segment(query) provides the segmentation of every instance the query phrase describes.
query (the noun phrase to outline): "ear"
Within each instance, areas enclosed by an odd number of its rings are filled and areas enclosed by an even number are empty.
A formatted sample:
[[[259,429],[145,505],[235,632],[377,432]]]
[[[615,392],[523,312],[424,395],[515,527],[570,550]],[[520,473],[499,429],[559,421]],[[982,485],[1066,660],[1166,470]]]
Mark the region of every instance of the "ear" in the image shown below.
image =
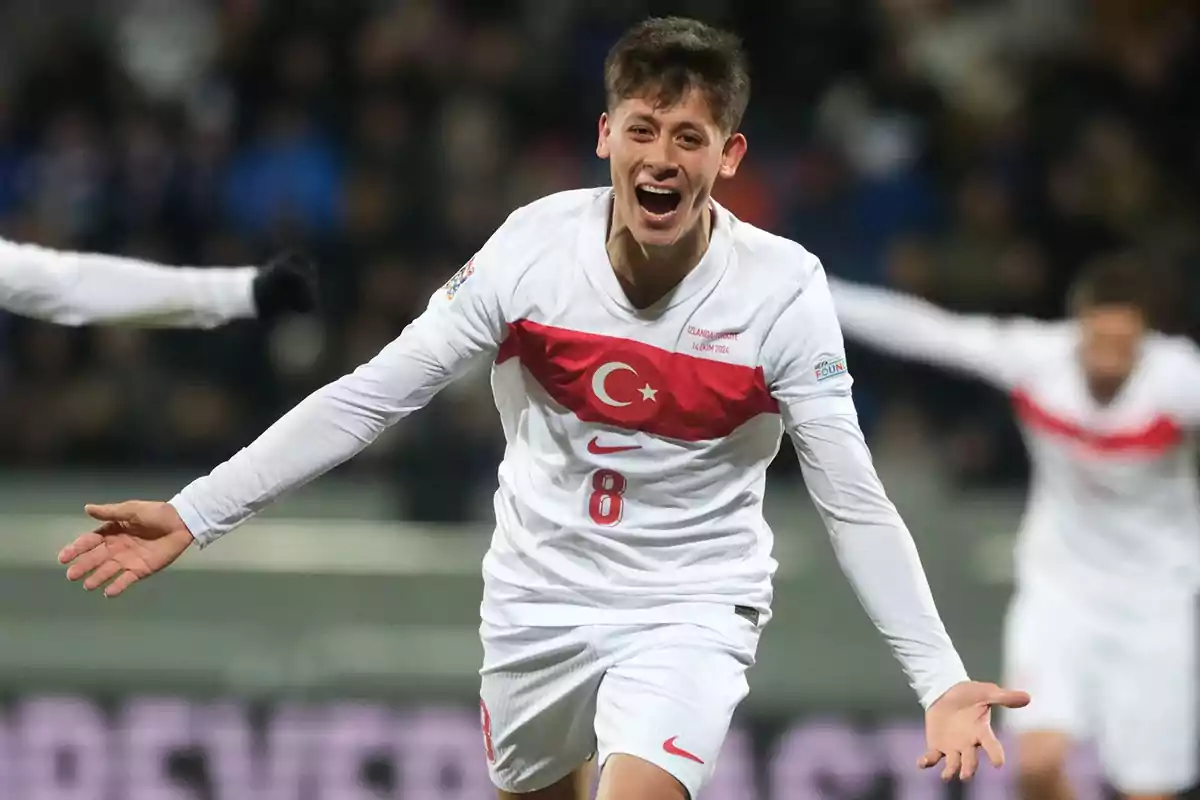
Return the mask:
[[[721,165],[718,173],[719,177],[727,179],[734,177],[740,164],[746,153],[748,146],[745,136],[740,133],[734,133],[727,141],[723,149]]]
[[[608,140],[611,133],[609,125],[609,119],[607,113],[601,113],[598,125],[598,139],[596,149],[596,155],[602,159],[608,159],[610,155],[610,150]]]

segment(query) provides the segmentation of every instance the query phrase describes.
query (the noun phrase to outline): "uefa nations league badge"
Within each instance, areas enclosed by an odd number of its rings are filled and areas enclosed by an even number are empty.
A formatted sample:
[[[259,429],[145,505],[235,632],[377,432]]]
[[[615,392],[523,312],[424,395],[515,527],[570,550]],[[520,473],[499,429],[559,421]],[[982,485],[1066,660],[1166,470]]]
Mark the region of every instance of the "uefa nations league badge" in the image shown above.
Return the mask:
[[[814,374],[817,381],[819,383],[846,373],[847,369],[846,358],[843,356],[823,355],[819,357],[814,366]]]

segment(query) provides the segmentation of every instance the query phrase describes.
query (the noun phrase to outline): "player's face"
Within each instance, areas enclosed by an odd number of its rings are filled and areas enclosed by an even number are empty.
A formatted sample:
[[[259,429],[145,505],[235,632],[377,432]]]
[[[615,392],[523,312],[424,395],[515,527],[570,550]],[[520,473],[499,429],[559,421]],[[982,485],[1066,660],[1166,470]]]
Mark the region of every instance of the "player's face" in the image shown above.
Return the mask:
[[[1085,373],[1094,393],[1102,399],[1111,399],[1128,378],[1137,362],[1146,328],[1144,316],[1137,308],[1123,306],[1101,306],[1086,310],[1080,316],[1082,337],[1081,356]]]
[[[705,211],[716,179],[733,177],[746,150],[746,139],[740,134],[726,135],[717,123],[702,92],[692,89],[674,107],[656,107],[652,100],[640,97],[626,98],[616,108],[600,117],[597,155],[609,160],[617,214],[639,244],[646,247],[672,245],[697,224]]]

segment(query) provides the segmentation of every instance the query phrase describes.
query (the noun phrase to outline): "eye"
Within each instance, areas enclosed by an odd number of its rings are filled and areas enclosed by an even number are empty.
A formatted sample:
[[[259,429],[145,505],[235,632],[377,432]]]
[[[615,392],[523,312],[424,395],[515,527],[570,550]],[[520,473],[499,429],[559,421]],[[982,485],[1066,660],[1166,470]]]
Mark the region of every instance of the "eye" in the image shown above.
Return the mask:
[[[680,138],[681,143],[687,148],[692,149],[698,148],[703,146],[704,142],[700,135],[690,133],[688,134],[683,134]]]
[[[648,138],[653,136],[653,132],[648,126],[642,125],[634,125],[629,130],[632,135],[637,138]]]

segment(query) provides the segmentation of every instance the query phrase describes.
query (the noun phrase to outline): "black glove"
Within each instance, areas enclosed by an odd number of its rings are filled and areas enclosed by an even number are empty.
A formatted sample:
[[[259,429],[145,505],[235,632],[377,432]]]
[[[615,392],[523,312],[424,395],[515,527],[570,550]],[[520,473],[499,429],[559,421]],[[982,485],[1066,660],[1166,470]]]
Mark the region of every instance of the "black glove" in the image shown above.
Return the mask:
[[[253,293],[257,316],[261,320],[269,322],[283,315],[312,313],[317,309],[319,296],[316,265],[309,257],[295,252],[288,252],[273,257],[259,271],[253,282]]]

